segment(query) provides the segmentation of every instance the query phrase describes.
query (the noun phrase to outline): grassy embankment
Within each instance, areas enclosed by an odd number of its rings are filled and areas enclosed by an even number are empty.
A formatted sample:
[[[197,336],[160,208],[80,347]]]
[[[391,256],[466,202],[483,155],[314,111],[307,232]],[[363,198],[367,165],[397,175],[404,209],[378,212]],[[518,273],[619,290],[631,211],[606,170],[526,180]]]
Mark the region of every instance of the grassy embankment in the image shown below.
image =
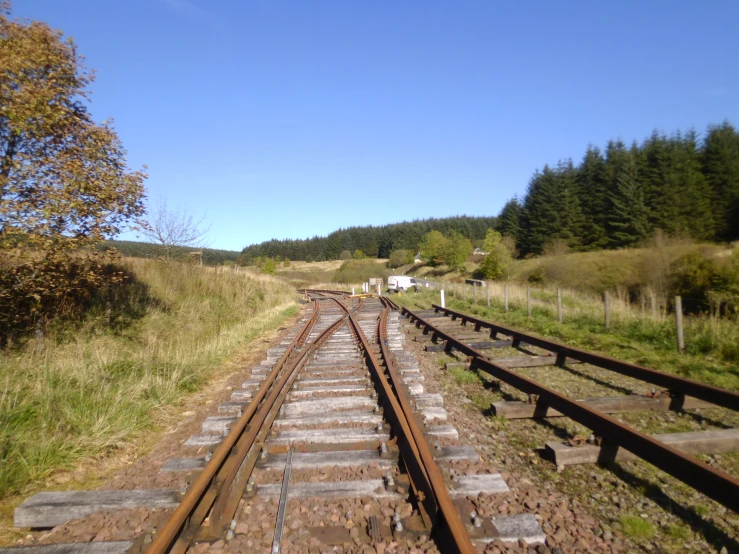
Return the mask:
[[[673,319],[650,311],[644,312],[622,299],[614,298],[612,302],[610,329],[604,329],[603,303],[598,295],[566,291],[563,298],[564,320],[562,324],[557,322],[556,289],[549,287],[532,288],[532,317],[526,317],[526,286],[509,284],[509,313],[504,312],[503,283],[493,282],[490,288],[492,306],[488,309],[485,290],[478,288],[478,301],[474,304],[470,287],[466,287],[463,299],[461,285],[457,285],[457,297],[447,290],[447,306],[497,322],[618,358],[734,390],[739,390],[739,323],[735,319],[715,318],[707,316],[685,316],[686,353],[677,354]],[[439,304],[439,290],[425,290],[391,297],[399,304],[407,307],[429,308],[433,302]]]
[[[55,486],[55,476],[60,470],[72,468],[84,459],[105,457],[120,448],[144,439],[150,441],[160,422],[191,393],[204,385],[215,369],[266,330],[273,329],[297,311],[295,290],[283,281],[272,277],[238,274],[225,268],[200,268],[190,265],[170,264],[140,259],[126,259],[123,263],[135,278],[116,294],[116,309],[110,327],[104,305],[92,309],[80,323],[52,326],[42,343],[33,340],[20,351],[0,352],[0,496],[3,500],[3,518],[7,518],[20,497],[45,486]]]

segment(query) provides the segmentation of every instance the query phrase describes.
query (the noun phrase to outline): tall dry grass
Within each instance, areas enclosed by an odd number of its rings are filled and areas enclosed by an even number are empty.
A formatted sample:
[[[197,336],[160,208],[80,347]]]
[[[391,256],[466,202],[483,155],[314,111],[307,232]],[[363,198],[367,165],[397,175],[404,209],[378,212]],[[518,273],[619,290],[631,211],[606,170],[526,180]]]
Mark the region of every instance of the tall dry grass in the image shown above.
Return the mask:
[[[274,277],[248,275],[226,268],[200,268],[196,266],[129,258],[122,263],[136,277],[121,294],[111,321],[105,304],[96,307],[77,325],[52,326],[43,341],[31,341],[23,350],[0,353],[0,497],[20,493],[41,482],[58,469],[70,467],[82,457],[103,455],[155,426],[159,410],[179,402],[187,395],[200,387],[217,366],[234,354],[239,347],[297,311],[295,289]]]

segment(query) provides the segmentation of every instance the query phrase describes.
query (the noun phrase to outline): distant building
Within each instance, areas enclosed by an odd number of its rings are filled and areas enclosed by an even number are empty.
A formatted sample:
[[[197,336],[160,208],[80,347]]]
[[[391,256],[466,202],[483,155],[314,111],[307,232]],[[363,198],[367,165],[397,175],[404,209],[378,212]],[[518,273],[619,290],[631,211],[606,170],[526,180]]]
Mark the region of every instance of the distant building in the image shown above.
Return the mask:
[[[421,253],[419,251],[414,257],[414,263],[422,263]]]
[[[480,248],[475,248],[473,252],[473,255],[482,255],[480,256],[488,255],[488,253],[484,251]]]

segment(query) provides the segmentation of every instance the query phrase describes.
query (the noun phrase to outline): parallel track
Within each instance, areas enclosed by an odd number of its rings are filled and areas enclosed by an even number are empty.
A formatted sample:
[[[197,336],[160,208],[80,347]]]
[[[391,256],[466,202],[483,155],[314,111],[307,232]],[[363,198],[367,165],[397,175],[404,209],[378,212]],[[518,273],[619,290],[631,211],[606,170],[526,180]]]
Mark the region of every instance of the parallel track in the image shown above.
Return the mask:
[[[601,437],[605,443],[622,447],[734,511],[739,513],[739,480],[734,477],[629,426],[599,411],[497,364],[483,353],[434,324],[434,319],[423,316],[404,307],[401,312],[436,341],[444,341],[446,350],[454,349],[469,357],[471,370],[480,370],[532,396],[542,410],[551,407],[592,430]],[[733,392],[570,347],[474,317],[464,313],[434,305],[435,311],[459,321],[461,325],[472,324],[476,331],[489,328],[491,338],[495,338],[498,333],[513,337],[513,347],[525,343],[544,348],[557,354],[557,364],[564,364],[568,357],[666,387],[680,395],[689,395],[734,410],[739,410],[739,395]]]

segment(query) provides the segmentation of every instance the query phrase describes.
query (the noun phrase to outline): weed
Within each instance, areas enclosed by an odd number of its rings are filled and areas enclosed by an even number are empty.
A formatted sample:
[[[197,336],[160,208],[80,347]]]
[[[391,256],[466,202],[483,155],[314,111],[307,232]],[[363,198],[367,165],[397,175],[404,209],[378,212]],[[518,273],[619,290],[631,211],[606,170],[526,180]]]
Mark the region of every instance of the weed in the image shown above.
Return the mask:
[[[624,535],[633,538],[651,538],[654,534],[654,527],[650,522],[638,516],[632,516],[624,515],[619,518],[619,522],[623,529]]]
[[[700,516],[704,516],[708,513],[709,509],[706,505],[700,504],[695,504],[693,507],[694,512]]]
[[[669,524],[664,530],[665,534],[674,539],[681,541],[688,541],[691,537],[691,532],[689,528],[683,525]]]
[[[477,384],[482,382],[482,380],[476,371],[474,371],[452,367],[448,371],[453,377],[456,383],[460,385],[467,384]]]

